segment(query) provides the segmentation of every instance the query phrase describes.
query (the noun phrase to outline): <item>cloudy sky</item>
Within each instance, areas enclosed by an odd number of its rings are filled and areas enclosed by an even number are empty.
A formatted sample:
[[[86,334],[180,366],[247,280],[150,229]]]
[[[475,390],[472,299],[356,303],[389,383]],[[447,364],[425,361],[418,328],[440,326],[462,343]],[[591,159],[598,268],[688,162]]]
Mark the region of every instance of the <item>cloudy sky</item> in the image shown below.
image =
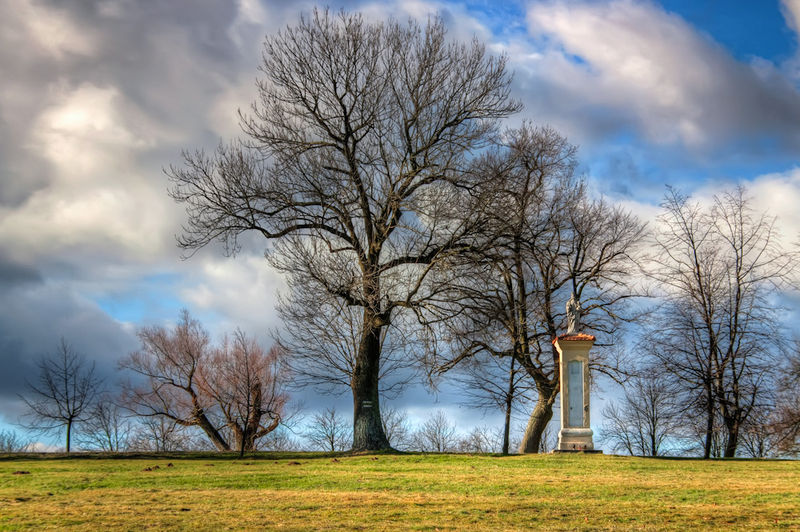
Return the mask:
[[[216,334],[238,326],[266,340],[269,328],[279,327],[272,305],[283,282],[262,259],[263,243],[258,241],[234,260],[210,248],[183,262],[174,242],[184,214],[168,197],[163,167],[179,162],[182,148],[212,147],[238,133],[236,111],[254,100],[258,61],[264,36],[293,23],[315,3],[270,1],[0,0],[0,427],[17,419],[21,409],[17,396],[37,357],[53,350],[61,336],[110,375],[118,359],[136,347],[136,326],[175,321],[180,308],[187,307]],[[622,202],[645,218],[653,216],[667,183],[702,196],[735,183],[747,183],[760,206],[779,216],[787,240],[800,236],[800,0],[531,1],[527,2],[387,0],[366,2],[328,2],[331,7],[362,11],[368,18],[442,16],[455,39],[480,38],[494,53],[506,53],[514,73],[514,94],[526,107],[510,124],[526,119],[553,125],[580,146],[581,167],[595,193]],[[419,414],[431,399],[417,387],[396,402]],[[457,412],[453,394],[439,393],[439,405]],[[321,404],[309,393],[308,405]]]

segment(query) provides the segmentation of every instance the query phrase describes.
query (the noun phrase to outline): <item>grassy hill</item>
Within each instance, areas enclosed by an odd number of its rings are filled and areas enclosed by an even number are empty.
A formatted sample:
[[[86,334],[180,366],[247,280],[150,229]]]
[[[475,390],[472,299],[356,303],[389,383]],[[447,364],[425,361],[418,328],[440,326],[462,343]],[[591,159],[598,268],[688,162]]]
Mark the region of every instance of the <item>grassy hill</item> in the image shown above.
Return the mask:
[[[494,530],[553,529],[604,529],[771,528],[800,529],[800,462],[788,461],[649,459],[596,455],[493,456],[479,455],[260,453],[242,460],[217,454],[55,457],[43,455],[32,457],[0,455],[0,529],[72,527],[89,530],[193,529],[198,530],[245,529],[443,530],[462,529]]]

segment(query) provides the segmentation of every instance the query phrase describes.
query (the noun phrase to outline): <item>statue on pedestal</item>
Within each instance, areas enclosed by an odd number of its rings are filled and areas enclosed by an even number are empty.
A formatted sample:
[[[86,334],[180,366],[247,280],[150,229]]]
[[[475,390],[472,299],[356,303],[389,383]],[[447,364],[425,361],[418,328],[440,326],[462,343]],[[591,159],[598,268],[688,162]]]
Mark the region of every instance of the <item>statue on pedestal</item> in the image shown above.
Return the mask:
[[[579,301],[574,293],[574,291],[566,305],[567,323],[567,334],[574,334],[579,333],[581,313],[582,309]]]

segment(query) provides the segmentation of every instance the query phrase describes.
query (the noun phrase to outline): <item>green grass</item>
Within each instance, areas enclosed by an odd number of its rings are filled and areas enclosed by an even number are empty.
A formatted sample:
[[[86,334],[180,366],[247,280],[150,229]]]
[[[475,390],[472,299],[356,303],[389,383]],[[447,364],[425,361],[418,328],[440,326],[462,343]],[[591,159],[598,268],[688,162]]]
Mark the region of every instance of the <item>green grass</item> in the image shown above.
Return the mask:
[[[239,529],[320,530],[437,530],[611,529],[724,529],[767,528],[800,529],[800,462],[731,460],[716,461],[649,459],[595,455],[490,456],[476,455],[265,453],[240,459],[216,454],[53,457],[0,456],[0,529],[58,529],[71,527],[88,530]]]

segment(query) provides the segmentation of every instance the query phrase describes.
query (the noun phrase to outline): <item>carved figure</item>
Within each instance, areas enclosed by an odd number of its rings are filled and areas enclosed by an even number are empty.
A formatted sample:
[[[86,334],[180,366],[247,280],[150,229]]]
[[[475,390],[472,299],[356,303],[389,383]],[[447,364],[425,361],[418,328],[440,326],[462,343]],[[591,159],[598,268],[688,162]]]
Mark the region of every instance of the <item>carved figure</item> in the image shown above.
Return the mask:
[[[580,327],[581,310],[581,306],[579,301],[573,293],[566,305],[567,323],[567,334],[573,334],[577,333]]]

